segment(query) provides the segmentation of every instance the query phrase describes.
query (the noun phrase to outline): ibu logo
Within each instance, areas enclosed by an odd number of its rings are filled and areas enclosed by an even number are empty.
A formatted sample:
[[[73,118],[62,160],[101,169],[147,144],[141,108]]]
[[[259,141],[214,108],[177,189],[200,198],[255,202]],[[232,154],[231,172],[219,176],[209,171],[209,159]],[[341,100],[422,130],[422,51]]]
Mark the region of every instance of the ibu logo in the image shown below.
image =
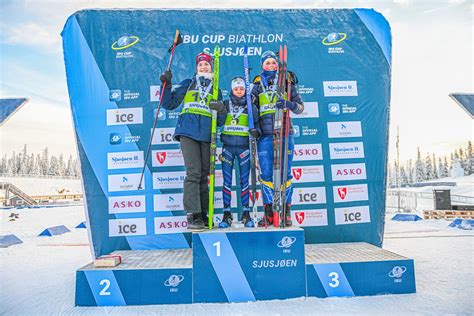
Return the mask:
[[[160,109],[160,111],[158,113],[158,120],[166,120],[166,110],[164,109]],[[157,109],[155,109],[153,113],[154,113],[154,117],[156,117],[157,113]]]
[[[394,266],[392,270],[390,271],[388,275],[390,278],[394,278],[394,282],[397,283],[401,283],[402,281],[403,274],[406,272],[407,268],[404,266]]]
[[[184,276],[180,275],[172,275],[165,281],[164,285],[166,286],[175,287],[179,285],[184,279]]]
[[[277,245],[279,248],[283,248],[283,253],[290,253],[291,251],[291,246],[295,243],[296,239],[296,237],[284,236],[277,244]]]
[[[341,111],[340,108],[340,104],[338,103],[329,103],[328,106],[328,112],[332,115],[340,115]]]
[[[322,40],[322,44],[326,46],[329,46],[336,45],[342,42],[347,38],[347,33],[333,32],[331,33],[330,33]]]
[[[112,145],[118,145],[122,143],[122,136],[120,134],[116,133],[111,133],[109,137],[109,143]]]
[[[121,90],[110,90],[109,93],[109,100],[112,102],[116,102],[121,101],[122,97],[121,96]]]

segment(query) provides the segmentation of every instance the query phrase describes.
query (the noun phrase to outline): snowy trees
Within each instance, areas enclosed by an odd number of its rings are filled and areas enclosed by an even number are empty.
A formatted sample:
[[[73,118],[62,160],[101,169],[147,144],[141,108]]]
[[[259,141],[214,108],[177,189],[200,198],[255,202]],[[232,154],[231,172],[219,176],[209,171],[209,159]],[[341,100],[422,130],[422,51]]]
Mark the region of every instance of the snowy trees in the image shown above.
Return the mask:
[[[437,157],[433,152],[432,154],[428,153],[423,157],[420,148],[417,148],[417,155],[414,164],[411,158],[404,164],[400,162],[400,182],[402,186],[423,181],[448,177],[451,175],[451,170],[454,165],[459,166],[459,164],[464,171],[464,175],[469,175],[474,174],[474,154],[472,144],[473,143],[469,141],[466,147],[457,148],[454,152],[447,156],[443,157]],[[391,187],[396,186],[397,182],[395,169],[396,170],[397,164],[395,160],[393,164],[395,168],[389,166],[388,181],[388,185]]]
[[[72,155],[70,155],[66,165],[63,154],[58,156],[50,155],[49,151],[47,147],[40,153],[35,154],[28,152],[27,145],[24,145],[23,149],[18,153],[14,152],[13,151],[9,158],[6,153],[0,159],[0,174],[7,176],[27,175],[32,176],[65,176],[78,178],[80,174],[78,159],[73,159]]]

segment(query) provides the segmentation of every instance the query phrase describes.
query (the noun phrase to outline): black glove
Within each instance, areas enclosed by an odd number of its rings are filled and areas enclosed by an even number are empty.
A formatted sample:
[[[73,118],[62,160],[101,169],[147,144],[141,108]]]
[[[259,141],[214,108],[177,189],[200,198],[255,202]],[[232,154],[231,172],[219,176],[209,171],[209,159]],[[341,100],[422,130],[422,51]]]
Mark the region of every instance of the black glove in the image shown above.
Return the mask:
[[[212,110],[216,110],[218,114],[224,114],[222,113],[227,111],[226,110],[223,102],[218,100],[214,100],[214,99],[210,101],[209,108]]]
[[[172,74],[170,70],[167,70],[161,74],[160,79],[161,82],[163,83],[167,82],[165,83],[169,86],[171,86],[171,84]]]
[[[257,129],[253,128],[255,129],[250,129],[249,132],[252,137],[256,139],[260,136],[260,134]]]

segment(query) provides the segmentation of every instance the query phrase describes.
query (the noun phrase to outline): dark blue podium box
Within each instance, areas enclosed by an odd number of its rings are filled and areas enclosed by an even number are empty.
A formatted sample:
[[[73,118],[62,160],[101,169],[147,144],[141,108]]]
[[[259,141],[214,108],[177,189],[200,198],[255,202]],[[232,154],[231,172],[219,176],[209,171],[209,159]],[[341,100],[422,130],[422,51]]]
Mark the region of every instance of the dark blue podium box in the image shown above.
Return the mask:
[[[277,229],[273,228],[262,229],[233,229],[208,231],[193,234],[193,270],[194,302],[240,302],[260,300],[283,299],[306,296],[304,252],[304,231],[300,228]]]
[[[95,268],[92,263],[76,271],[76,306],[111,306],[134,305],[173,304],[192,303],[192,249],[177,249],[175,250],[131,251],[117,251],[112,254],[121,254],[123,263],[113,268]]]
[[[305,245],[307,279],[307,296],[324,297],[342,296],[343,297],[377,295],[382,294],[399,294],[416,293],[414,264],[413,260],[366,243],[340,243],[338,244],[325,244]]]

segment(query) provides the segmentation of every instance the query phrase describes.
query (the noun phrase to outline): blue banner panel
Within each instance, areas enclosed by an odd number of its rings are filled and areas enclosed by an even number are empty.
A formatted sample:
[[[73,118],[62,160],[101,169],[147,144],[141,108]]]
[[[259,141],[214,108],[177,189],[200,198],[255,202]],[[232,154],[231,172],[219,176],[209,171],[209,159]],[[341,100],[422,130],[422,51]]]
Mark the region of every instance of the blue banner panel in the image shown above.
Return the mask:
[[[101,270],[80,270],[76,272],[76,306],[114,306],[137,305],[170,304],[187,304],[192,303],[192,269],[170,269],[143,269],[135,270],[131,269],[115,270],[99,269]]]
[[[294,160],[292,169],[294,188],[291,216],[295,225],[304,228],[306,243],[351,242],[363,241],[380,246],[383,240],[391,69],[391,36],[389,23],[377,11],[364,9],[299,10],[86,10],[75,13],[68,19],[62,32],[68,87],[81,165],[91,242],[96,256],[122,249],[145,249],[188,248],[190,239],[182,199],[185,168],[179,145],[172,137],[182,106],[173,111],[160,110],[149,159],[146,163],[143,191],[137,189],[160,95],[159,75],[166,68],[169,57],[168,50],[177,28],[182,32],[184,42],[177,47],[172,67],[174,85],[193,76],[195,69],[195,55],[201,51],[212,52],[216,44],[221,45],[220,84],[226,100],[232,78],[243,74],[243,48],[247,44],[252,78],[260,73],[260,54],[267,50],[277,51],[280,45],[288,45],[288,68],[296,73],[299,80],[298,91],[305,104],[305,112],[291,116],[295,130]],[[217,215],[222,212],[222,172],[217,161],[215,206]],[[241,213],[240,188],[236,184],[232,189],[233,200],[232,212]]]
[[[261,229],[257,230],[193,233],[193,268],[194,302],[243,302],[259,300],[283,299],[306,296],[304,253],[304,235],[302,229],[287,229],[283,230],[275,229]]]
[[[416,289],[414,264],[412,259],[402,260],[332,263],[328,264],[310,264],[306,265],[307,275],[307,296],[326,297],[343,296],[341,297],[362,296],[388,294],[402,294],[415,293]]]

